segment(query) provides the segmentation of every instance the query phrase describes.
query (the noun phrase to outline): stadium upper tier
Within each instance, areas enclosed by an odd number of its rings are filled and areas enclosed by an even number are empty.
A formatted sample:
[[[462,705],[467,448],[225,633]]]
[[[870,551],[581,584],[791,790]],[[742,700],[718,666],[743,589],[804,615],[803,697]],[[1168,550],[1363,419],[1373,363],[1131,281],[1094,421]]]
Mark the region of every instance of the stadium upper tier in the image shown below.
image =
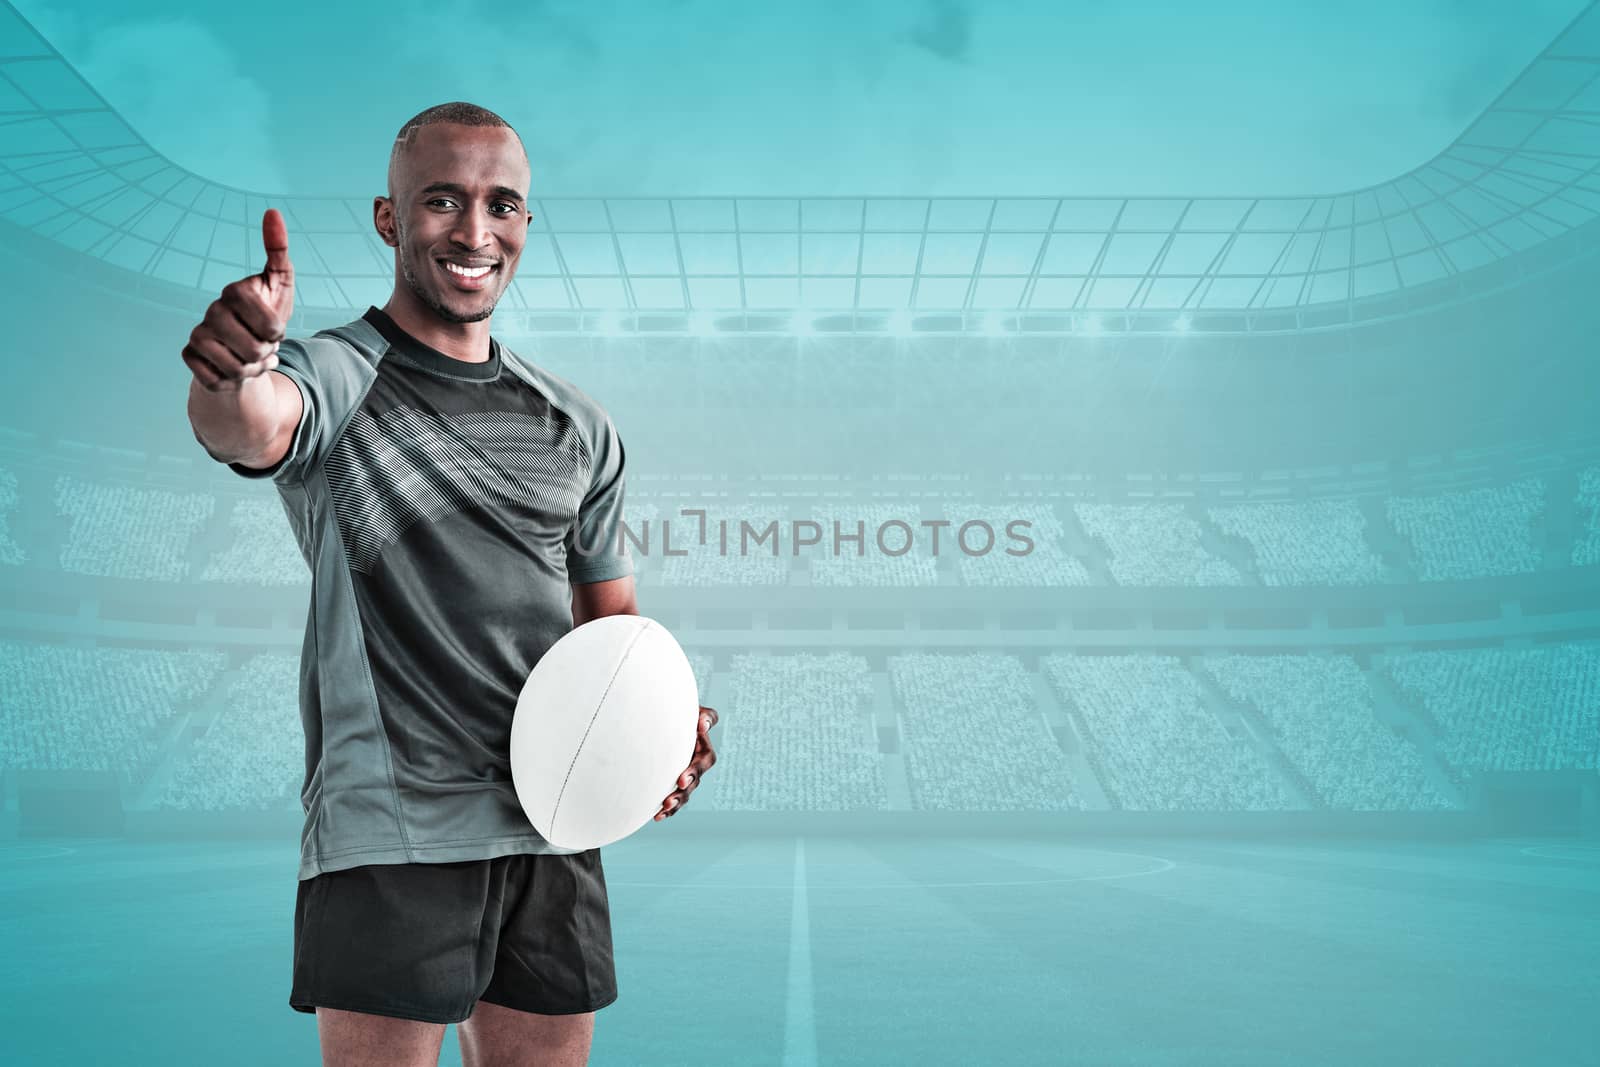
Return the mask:
[[[801,313],[805,329],[903,332],[1289,329],[1392,316],[1411,306],[1499,285],[1541,255],[1554,262],[1594,250],[1586,229],[1600,211],[1600,10],[1590,5],[1447,148],[1406,174],[1368,188],[1326,196],[1210,198],[809,198],[737,197],[533,199],[533,233],[501,312],[502,321],[521,314],[527,331],[656,331],[701,333],[769,328]],[[296,242],[297,308],[308,326],[383,300],[392,282],[392,253],[371,231],[369,198],[267,196],[223,186],[175,165],[155,150],[10,5],[0,5],[5,123],[0,128],[0,178],[7,184],[3,218],[67,248],[139,275],[144,296],[182,306],[259,267],[259,219],[266,206],[283,209]]]
[[[901,483],[901,496],[819,497],[797,482],[791,495],[697,499],[691,496],[631,493],[624,510],[625,530],[641,582],[660,586],[972,587],[1353,587],[1459,581],[1592,566],[1600,543],[1600,461],[1475,486],[1240,502],[1241,493],[1205,498],[1096,500],[1093,488],[1047,490],[1002,502],[969,494],[924,495],[936,486]],[[261,487],[167,488],[136,477],[115,478],[102,471],[65,473],[28,461],[14,469],[0,453],[0,566],[146,581],[296,585],[310,580],[300,548],[280,506]]]
[[[1517,447],[1481,449],[1398,462],[1166,479],[1154,476],[1040,478],[999,483],[935,475],[884,480],[775,476],[743,483],[693,475],[644,475],[631,480],[625,516],[641,582],[662,587],[1087,588],[1401,587],[1589,568],[1600,559],[1600,446],[1554,448],[1526,441]],[[269,486],[243,482],[205,461],[0,433],[0,572],[55,573],[173,583],[302,586],[308,579],[300,548]]]

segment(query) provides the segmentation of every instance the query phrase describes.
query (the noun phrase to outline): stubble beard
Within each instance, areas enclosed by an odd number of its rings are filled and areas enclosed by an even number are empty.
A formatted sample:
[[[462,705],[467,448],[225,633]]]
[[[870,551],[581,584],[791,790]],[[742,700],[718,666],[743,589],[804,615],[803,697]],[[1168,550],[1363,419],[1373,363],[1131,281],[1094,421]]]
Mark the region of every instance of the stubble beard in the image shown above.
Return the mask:
[[[415,296],[446,321],[457,323],[467,323],[485,320],[491,316],[498,301],[498,295],[484,310],[464,315],[449,308],[425,286],[420,281],[413,268],[413,261],[405,251],[405,241],[403,231],[397,224],[399,255],[402,277]]]

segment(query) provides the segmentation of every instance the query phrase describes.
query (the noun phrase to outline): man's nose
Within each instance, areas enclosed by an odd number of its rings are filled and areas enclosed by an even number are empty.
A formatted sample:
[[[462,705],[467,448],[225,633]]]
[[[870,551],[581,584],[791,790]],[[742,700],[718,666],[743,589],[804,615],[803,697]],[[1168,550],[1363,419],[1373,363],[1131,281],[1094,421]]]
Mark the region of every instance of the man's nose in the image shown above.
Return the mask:
[[[480,248],[488,244],[491,238],[489,219],[479,212],[470,211],[462,214],[458,223],[451,234],[452,240],[463,247],[475,249]]]

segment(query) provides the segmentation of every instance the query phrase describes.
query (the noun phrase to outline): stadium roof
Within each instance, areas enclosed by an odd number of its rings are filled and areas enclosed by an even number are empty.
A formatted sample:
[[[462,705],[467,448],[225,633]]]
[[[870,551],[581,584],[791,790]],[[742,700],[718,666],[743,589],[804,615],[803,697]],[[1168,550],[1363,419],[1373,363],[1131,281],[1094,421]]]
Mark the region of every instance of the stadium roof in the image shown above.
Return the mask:
[[[1392,315],[1409,303],[1439,300],[1502,277],[1495,268],[1544,251],[1563,258],[1592,248],[1583,231],[1600,210],[1600,8],[1591,3],[1446,150],[1407,174],[1368,188],[1328,196],[1272,198],[727,198],[535,199],[533,233],[498,317],[521,314],[529,330],[714,332],[801,315],[830,329],[905,332],[1089,331],[1111,329],[1300,328]],[[207,294],[260,267],[259,218],[268,205],[284,210],[294,237],[298,312],[337,315],[385,299],[393,280],[392,252],[372,233],[369,198],[267,197],[218,184],[173,164],[145,142],[15,9],[0,2],[0,177],[7,195],[0,217],[110,266]]]

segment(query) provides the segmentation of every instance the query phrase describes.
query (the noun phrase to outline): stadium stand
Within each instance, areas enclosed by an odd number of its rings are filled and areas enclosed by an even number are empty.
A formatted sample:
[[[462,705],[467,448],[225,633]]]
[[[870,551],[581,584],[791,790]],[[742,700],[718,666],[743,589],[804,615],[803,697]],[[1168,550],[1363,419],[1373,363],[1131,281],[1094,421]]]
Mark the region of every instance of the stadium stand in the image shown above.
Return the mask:
[[[0,724],[0,767],[22,770],[109,770],[118,772],[125,784],[141,783],[162,748],[161,731],[185,705],[205,692],[226,664],[224,652],[200,649],[177,651],[106,647],[70,647],[0,640],[0,685],[6,712]]]
[[[1440,726],[1439,754],[1454,768],[1469,775],[1475,771],[1600,770],[1600,647],[1588,643],[1526,648],[1494,648],[1408,652],[1387,657],[1382,668]]]
[[[1260,578],[1266,586],[1328,585],[1369,585],[1383,580],[1382,564],[1365,540],[1366,519],[1353,499],[1331,499],[1209,507],[1206,514],[1223,533],[1246,540],[1252,548]]]
[[[963,811],[1066,810],[1081,808],[1067,759],[1054,740],[1036,702],[1027,673],[1016,657],[984,654],[958,655],[913,653],[888,657],[889,674],[901,708],[902,737],[913,806],[922,810]]]
[[[26,561],[26,553],[12,536],[10,525],[10,514],[16,510],[18,502],[18,481],[14,473],[4,467],[0,467],[0,564],[19,565]]]
[[[1243,577],[1232,563],[1212,556],[1201,544],[1202,528],[1186,512],[1183,504],[1153,502],[1129,505],[1084,503],[1074,503],[1074,511],[1086,531],[1106,545],[1111,573],[1119,584],[1134,586],[1210,586],[1243,584]]]
[[[165,581],[185,579],[191,569],[187,556],[190,542],[214,511],[215,499],[211,494],[93,483],[64,474],[55,481],[55,502],[59,513],[71,519],[70,529],[60,554],[61,569],[90,575]]]
[[[872,690],[866,659],[845,653],[771,656],[736,654],[727,677],[720,678],[717,702],[726,717],[715,775],[707,778],[706,807],[730,810],[791,810],[830,811],[887,808],[882,765],[867,717]]]
[[[658,572],[664,585],[681,586],[749,586],[787,584],[792,550],[787,524],[781,508],[757,509],[707,506],[705,544],[699,543],[700,527],[698,518],[670,514],[673,552],[686,551],[686,555],[663,555]],[[773,521],[777,521],[778,553],[773,555],[771,536],[758,545],[755,540]],[[741,541],[741,521],[750,523],[752,533],[747,540]],[[726,522],[726,549],[721,544],[720,522]],[[659,535],[653,531],[655,549],[661,547]]]
[[[159,808],[218,811],[291,809],[296,804],[304,773],[304,733],[298,708],[299,658],[293,655],[262,654],[249,659],[228,689],[220,711],[186,754],[186,758],[154,805]]]
[[[235,501],[226,521],[233,538],[223,550],[212,555],[206,562],[198,580],[209,582],[250,583],[265,585],[301,585],[310,583],[310,573],[300,549],[295,540],[282,505],[276,499],[245,498]]]
[[[1205,659],[1202,665],[1234,700],[1258,712],[1272,732],[1278,747],[1331,810],[1426,810],[1453,806],[1428,782],[1419,752],[1376,718],[1366,675],[1351,657],[1339,655],[1230,655]]]
[[[1600,563],[1600,466],[1586,468],[1580,472],[1576,504],[1581,524],[1575,535],[1570,557],[1572,565],[1579,566]]]
[[[182,761],[154,804],[156,808],[201,811],[256,811],[297,809],[304,771],[304,730],[298,705],[299,657],[292,654],[262,653],[247,661],[220,701],[222,710],[182,756]],[[712,663],[710,656],[690,655],[691,665],[703,695],[711,677]]]
[[[1176,657],[1147,655],[1111,656],[1051,655],[1040,660],[1044,673],[1065,705],[1077,711],[1090,765],[1109,795],[1125,810],[1173,811],[1280,810],[1296,806],[1273,771],[1247,740],[1232,738],[1202,702],[1199,683]]]
[[[646,544],[633,550],[637,575],[660,584],[689,587],[787,585],[799,561],[793,550],[792,518],[806,516],[824,525],[824,543],[802,549],[812,586],[899,588],[936,586],[952,570],[968,586],[1002,588],[1085,587],[1240,586],[1259,579],[1267,587],[1360,586],[1396,582],[1376,552],[1380,541],[1410,553],[1416,578],[1432,582],[1534,573],[1539,569],[1548,538],[1553,561],[1584,567],[1600,561],[1600,465],[1578,470],[1571,522],[1552,532],[1539,529],[1549,483],[1537,476],[1473,488],[1380,498],[1393,529],[1371,530],[1369,515],[1349,496],[1284,502],[1211,504],[1198,522],[1181,502],[1110,504],[1079,502],[1070,506],[1093,543],[1075,544],[1067,527],[1047,503],[946,504],[939,552],[956,557],[946,565],[933,558],[917,505],[831,503],[788,513],[783,506],[725,509],[709,505],[708,543],[697,544],[698,519],[682,516],[674,499],[629,501],[629,529]],[[52,477],[60,530],[56,554],[61,568],[72,573],[159,581],[298,586],[310,578],[281,506],[274,499],[151,487],[131,477],[122,484],[61,473]],[[31,562],[14,529],[30,530],[36,542],[49,524],[28,510],[37,506],[14,471],[0,466],[0,564],[28,566]],[[996,546],[984,556],[965,555],[954,543],[955,525],[977,518],[996,531]],[[897,558],[877,551],[873,532],[891,518],[911,523],[916,539],[910,552]],[[869,544],[860,557],[848,542],[836,558],[831,551],[831,522],[837,517],[848,534],[862,521]],[[770,540],[739,555],[740,520],[759,531],[777,520],[780,551],[774,557]],[[1007,555],[1005,525],[1026,519],[1035,547],[1025,555]],[[1219,556],[1216,535],[1238,539],[1237,555]],[[665,556],[662,523],[672,520],[672,548],[689,554]],[[727,523],[728,549],[719,549],[716,521]],[[209,528],[211,514],[225,509],[226,520]],[[202,532],[218,541],[195,545]]]
[[[1533,526],[1545,509],[1545,484],[1542,478],[1526,478],[1505,485],[1458,490],[1423,496],[1391,496],[1386,502],[1387,515],[1397,531],[1414,545],[1419,579],[1427,581],[1455,580],[1530,572],[1538,570],[1541,554]]]
[[[932,555],[914,505],[873,504],[869,505],[836,505],[812,508],[811,518],[823,527],[822,540],[809,560],[812,583],[821,586],[930,586],[938,583],[937,559]],[[901,555],[887,555],[878,547],[878,530],[891,520],[906,523],[911,529],[909,536],[901,527],[891,527],[883,532],[883,543],[892,550],[898,550],[909,541],[910,549]],[[838,554],[833,551],[834,523],[839,527],[841,539]],[[861,536],[859,551],[855,542],[844,539],[855,536],[859,529]]]
[[[964,583],[971,586],[1089,586],[1093,580],[1084,563],[1067,548],[1063,540],[1065,529],[1061,520],[1049,507],[1038,504],[1017,503],[1003,506],[952,505],[945,516],[953,523],[941,533],[940,554],[958,553],[958,567]],[[981,556],[966,555],[952,542],[961,523],[974,520],[986,521],[995,530],[996,544],[994,549]],[[1016,544],[1006,535],[1006,525],[1014,520],[1025,520],[1032,524],[1025,532],[1034,542],[1034,548],[1025,555],[1010,555],[1004,550]]]

